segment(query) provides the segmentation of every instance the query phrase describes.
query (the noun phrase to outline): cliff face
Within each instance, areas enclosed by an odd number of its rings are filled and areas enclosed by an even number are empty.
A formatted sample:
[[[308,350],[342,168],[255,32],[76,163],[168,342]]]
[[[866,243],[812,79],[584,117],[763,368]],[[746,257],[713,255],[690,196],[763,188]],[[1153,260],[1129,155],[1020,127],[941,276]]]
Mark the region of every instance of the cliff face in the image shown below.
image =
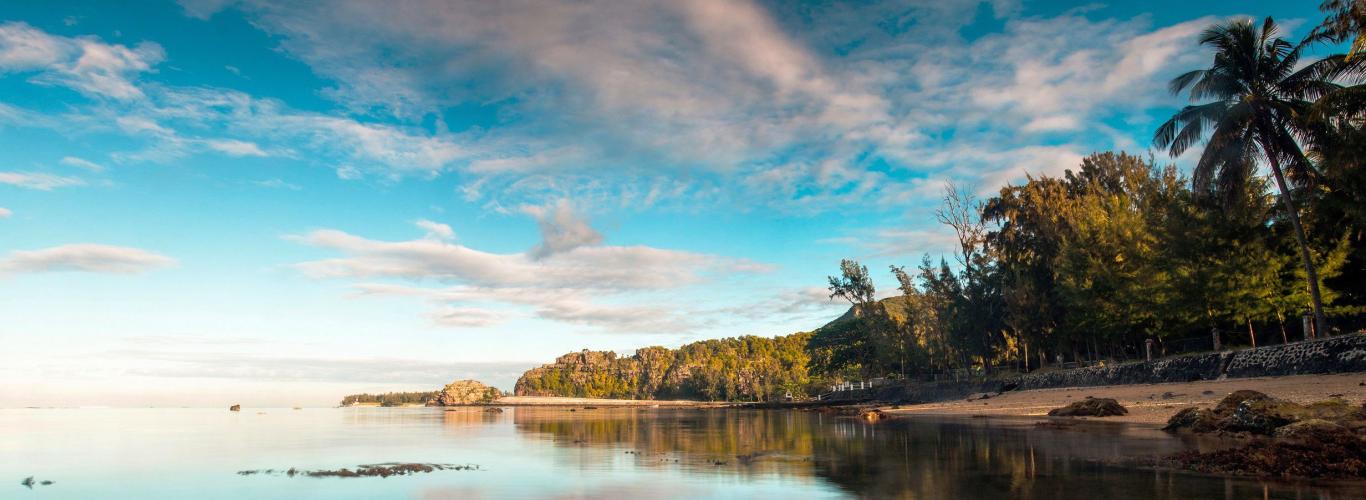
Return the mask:
[[[515,388],[516,395],[649,399],[766,400],[782,398],[787,392],[802,393],[810,383],[806,365],[808,360],[804,347],[810,334],[800,333],[777,338],[745,337],[703,341],[685,345],[675,350],[656,346],[639,349],[632,356],[620,357],[612,352],[586,350],[559,356],[554,363],[527,371],[518,381]]]

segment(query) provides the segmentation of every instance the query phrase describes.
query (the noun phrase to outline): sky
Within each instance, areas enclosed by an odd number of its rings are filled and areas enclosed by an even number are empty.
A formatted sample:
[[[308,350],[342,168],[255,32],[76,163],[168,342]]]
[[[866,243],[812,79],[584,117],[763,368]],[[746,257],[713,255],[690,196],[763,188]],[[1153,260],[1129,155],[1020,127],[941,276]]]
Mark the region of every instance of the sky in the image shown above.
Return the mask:
[[[1149,154],[1153,129],[1185,102],[1166,93],[1165,81],[1210,59],[1195,39],[1211,23],[1244,16],[1273,16],[1296,38],[1321,19],[1313,1],[1083,2],[958,0],[818,3],[699,0],[371,1],[152,0],[136,2],[0,2],[0,345],[0,406],[327,406],[349,393],[434,389],[454,379],[475,378],[509,390],[522,371],[583,348],[620,351],[738,335],[775,336],[814,329],[847,309],[823,288],[843,257],[867,263],[882,290],[895,288],[888,267],[946,255],[954,240],[932,217],[947,182],[985,196],[1027,175],[1059,175],[1096,150]],[[1179,159],[1152,150],[1158,161],[1184,165],[1199,149]]]

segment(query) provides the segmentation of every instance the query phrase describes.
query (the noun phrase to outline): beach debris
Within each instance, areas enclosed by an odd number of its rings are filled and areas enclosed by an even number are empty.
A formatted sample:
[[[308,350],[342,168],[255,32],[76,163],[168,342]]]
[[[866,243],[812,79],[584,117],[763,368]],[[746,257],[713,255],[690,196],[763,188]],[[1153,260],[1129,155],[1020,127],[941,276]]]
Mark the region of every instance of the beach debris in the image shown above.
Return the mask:
[[[401,476],[445,470],[465,471],[470,470],[479,470],[479,465],[467,464],[462,465],[454,464],[420,463],[382,463],[378,464],[358,465],[355,469],[345,468],[330,470],[304,470],[293,468],[283,470],[271,469],[243,470],[236,473],[241,476],[262,475],[284,475],[290,477],[300,476],[317,478],[332,477],[352,478],[357,477],[380,477]]]
[[[229,411],[237,412],[241,410],[241,406],[237,404],[234,404],[229,407]]]
[[[1114,399],[1108,398],[1094,398],[1089,396],[1085,399],[1074,402],[1066,406],[1049,411],[1048,416],[1074,417],[1083,416],[1101,417],[1123,415],[1127,414],[1128,410]]]

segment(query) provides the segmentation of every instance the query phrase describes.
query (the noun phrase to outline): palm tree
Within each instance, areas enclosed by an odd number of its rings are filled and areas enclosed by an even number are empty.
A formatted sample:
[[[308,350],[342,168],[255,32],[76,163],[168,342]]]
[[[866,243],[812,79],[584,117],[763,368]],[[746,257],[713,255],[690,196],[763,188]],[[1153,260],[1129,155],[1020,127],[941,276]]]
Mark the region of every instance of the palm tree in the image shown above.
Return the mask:
[[[1315,177],[1314,169],[1294,138],[1301,133],[1296,118],[1308,114],[1314,100],[1341,87],[1330,81],[1337,72],[1326,60],[1295,71],[1303,44],[1296,45],[1277,37],[1278,27],[1269,16],[1259,27],[1252,19],[1238,20],[1212,26],[1201,35],[1199,44],[1215,48],[1213,64],[1209,68],[1188,72],[1172,80],[1168,88],[1177,95],[1188,89],[1191,102],[1209,100],[1213,102],[1185,106],[1155,132],[1154,144],[1169,151],[1174,158],[1209,135],[1205,148],[1193,171],[1194,184],[1200,192],[1234,192],[1253,175],[1258,160],[1264,160],[1270,168],[1280,193],[1286,217],[1291,224],[1306,272],[1317,332],[1326,332],[1318,275],[1299,216],[1293,193],[1286,181],[1287,174],[1301,185],[1313,184]]]
[[[1319,9],[1329,15],[1310,35],[1310,39],[1322,39],[1335,43],[1340,43],[1351,40],[1345,58],[1349,61],[1362,54],[1366,54],[1366,0],[1324,0]]]

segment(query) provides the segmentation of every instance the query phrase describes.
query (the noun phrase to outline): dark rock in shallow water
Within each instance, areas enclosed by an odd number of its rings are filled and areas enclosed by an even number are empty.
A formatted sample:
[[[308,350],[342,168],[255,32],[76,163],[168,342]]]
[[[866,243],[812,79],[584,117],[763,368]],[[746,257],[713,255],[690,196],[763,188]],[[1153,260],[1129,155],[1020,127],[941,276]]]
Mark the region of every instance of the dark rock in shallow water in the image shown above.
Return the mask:
[[[1051,410],[1047,415],[1054,416],[1072,417],[1079,416],[1090,416],[1099,417],[1125,415],[1129,412],[1113,398],[1088,398],[1083,400],[1074,402],[1064,407]]]
[[[1326,421],[1314,422],[1307,421],[1282,427],[1293,437],[1272,439],[1259,437],[1245,446],[1206,453],[1192,451],[1171,455],[1162,462],[1166,465],[1205,473],[1287,478],[1344,479],[1366,480],[1366,442],[1348,429]]]
[[[235,412],[240,411],[241,407],[240,405],[231,405],[229,409],[230,411],[234,411]]]
[[[501,408],[497,407],[488,407],[483,410],[484,412],[489,413],[502,413],[505,411]]]
[[[29,476],[19,483],[26,488],[32,489],[34,485],[39,485],[43,486],[52,485],[54,481],[48,480],[36,481],[33,476]]]
[[[276,475],[281,474],[291,477],[299,476],[314,477],[341,477],[345,478],[364,477],[380,477],[399,476],[445,470],[479,470],[479,465],[464,465],[425,463],[384,463],[380,464],[359,465],[355,469],[345,468],[330,470],[303,470],[292,468],[281,471],[273,469],[249,470],[237,471],[238,475],[246,476],[255,475]]]
[[[1165,429],[1170,431],[1223,432],[1254,435],[1254,440],[1243,446],[1206,453],[1191,451],[1168,456],[1163,462],[1168,466],[1208,473],[1288,478],[1366,479],[1366,409],[1337,398],[1302,405],[1254,391],[1244,390],[1231,393],[1211,409],[1187,408],[1173,416]]]

